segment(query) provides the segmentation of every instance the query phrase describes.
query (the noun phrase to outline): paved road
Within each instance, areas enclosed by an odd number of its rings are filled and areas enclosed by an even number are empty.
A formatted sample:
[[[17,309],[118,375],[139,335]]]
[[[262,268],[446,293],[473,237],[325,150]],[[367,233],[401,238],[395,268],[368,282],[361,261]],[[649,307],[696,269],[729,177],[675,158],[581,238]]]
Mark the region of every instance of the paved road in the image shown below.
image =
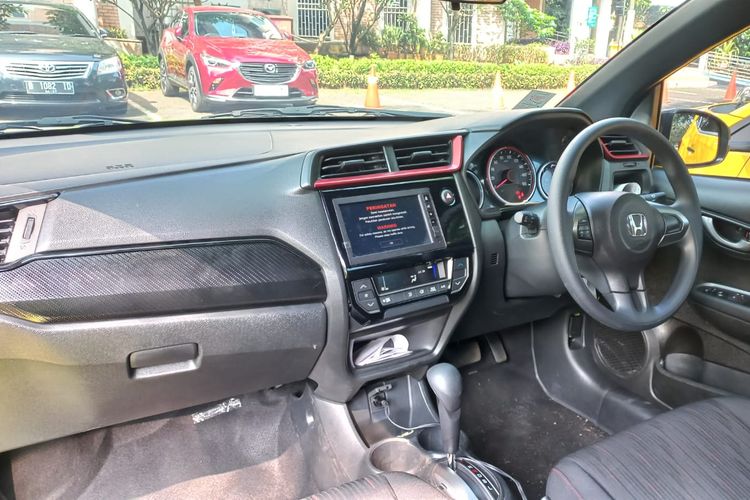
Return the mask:
[[[379,92],[382,107],[408,110],[446,112],[452,114],[460,114],[502,109],[511,109],[529,93],[525,90],[504,91],[501,99],[489,89],[424,89],[416,90],[394,89],[384,89]],[[202,114],[192,112],[185,94],[175,97],[164,97],[159,90],[152,91],[131,91],[128,117],[153,121],[168,120],[179,120],[199,118]],[[666,107],[695,107],[722,101],[724,96],[724,87],[719,85],[709,87],[693,88],[672,88],[669,92],[669,97]],[[320,93],[319,104],[326,104],[350,106],[364,106],[365,89],[322,89]],[[561,89],[551,91],[554,95],[545,106],[555,106],[565,95],[567,91]]]
[[[420,111],[432,111],[459,114],[512,108],[529,92],[524,90],[505,91],[501,101],[488,89],[435,89],[405,90],[385,89],[380,91],[380,99],[382,107]],[[190,109],[185,95],[170,98],[162,96],[160,91],[133,91],[131,95],[131,108],[128,116],[152,120],[166,120],[189,119],[201,116]],[[723,101],[725,90],[721,85],[705,88],[671,88],[665,108],[683,107],[696,107]],[[320,93],[319,104],[326,104],[350,106],[363,106],[365,93],[364,89],[322,89]],[[555,95],[545,106],[554,106],[567,94],[564,89],[550,91]]]

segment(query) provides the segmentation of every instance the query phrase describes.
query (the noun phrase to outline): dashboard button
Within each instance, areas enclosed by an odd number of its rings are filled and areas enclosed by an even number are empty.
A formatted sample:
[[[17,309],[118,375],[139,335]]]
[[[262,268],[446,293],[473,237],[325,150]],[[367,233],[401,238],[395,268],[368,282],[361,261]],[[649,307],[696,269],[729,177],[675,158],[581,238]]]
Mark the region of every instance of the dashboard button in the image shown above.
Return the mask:
[[[456,200],[455,194],[454,194],[452,190],[446,188],[442,190],[440,195],[441,199],[445,204],[449,206],[453,206],[455,204]]]
[[[402,293],[405,301],[407,300],[411,300],[417,297],[417,294],[415,290],[408,290]]]
[[[352,282],[352,287],[354,292],[357,293],[364,291],[372,291],[373,289],[372,282],[369,278],[365,279],[356,280]]]
[[[380,310],[378,303],[376,299],[375,299],[360,302],[357,303],[365,312],[372,314],[373,313],[378,313]]]
[[[428,295],[427,288],[425,287],[421,287],[415,290],[417,298],[418,297],[424,297]]]
[[[465,257],[463,258],[454,259],[453,263],[453,267],[454,271],[456,270],[463,269],[467,269],[468,267],[468,258]]]
[[[372,300],[375,298],[374,293],[372,290],[365,290],[367,291],[363,291],[359,292],[357,296],[360,301],[368,300]]]
[[[465,267],[461,267],[463,268],[457,269],[454,268],[453,277],[454,278],[462,278],[466,277],[467,271]]]
[[[467,279],[466,277],[461,277],[463,278],[456,278],[452,279],[451,284],[452,293],[456,293],[461,290],[465,283]]]
[[[428,289],[428,294],[432,295],[435,294],[439,293],[438,285],[434,284],[436,285],[430,285],[426,288]]]
[[[438,284],[438,290],[441,292],[446,292],[450,290],[450,281],[444,281]]]

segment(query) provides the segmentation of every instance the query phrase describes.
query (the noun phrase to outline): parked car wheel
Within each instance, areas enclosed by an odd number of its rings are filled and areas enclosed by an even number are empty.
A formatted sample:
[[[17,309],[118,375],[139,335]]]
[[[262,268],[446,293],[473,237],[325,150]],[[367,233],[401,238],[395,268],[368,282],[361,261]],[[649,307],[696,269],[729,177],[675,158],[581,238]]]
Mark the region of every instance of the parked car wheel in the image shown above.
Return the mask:
[[[203,95],[199,75],[195,66],[190,66],[188,73],[188,97],[192,110],[196,112],[204,112],[208,111],[208,105]]]
[[[166,61],[164,57],[160,57],[159,61],[160,79],[160,87],[162,92],[164,96],[169,97],[173,97],[179,95],[179,87],[175,86],[169,79],[167,68]]]

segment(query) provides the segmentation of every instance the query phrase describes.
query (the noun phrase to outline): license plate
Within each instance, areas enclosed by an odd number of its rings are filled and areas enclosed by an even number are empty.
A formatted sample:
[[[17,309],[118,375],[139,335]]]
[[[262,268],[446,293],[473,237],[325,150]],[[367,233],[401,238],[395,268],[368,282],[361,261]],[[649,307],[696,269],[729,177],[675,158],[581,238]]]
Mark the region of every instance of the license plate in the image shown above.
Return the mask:
[[[254,90],[254,95],[257,97],[289,97],[289,90],[287,85],[255,85]]]
[[[72,95],[75,93],[74,82],[56,81],[24,81],[27,94],[51,94]]]

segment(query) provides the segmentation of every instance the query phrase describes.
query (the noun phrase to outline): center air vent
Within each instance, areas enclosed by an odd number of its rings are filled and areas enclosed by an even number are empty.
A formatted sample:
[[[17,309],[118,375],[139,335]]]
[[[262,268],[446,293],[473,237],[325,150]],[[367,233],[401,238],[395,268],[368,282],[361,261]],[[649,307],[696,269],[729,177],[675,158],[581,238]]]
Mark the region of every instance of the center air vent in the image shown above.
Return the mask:
[[[615,159],[636,156],[642,156],[641,152],[628,137],[617,135],[606,135],[601,137],[602,143],[608,154]]]
[[[426,140],[422,140],[418,142],[414,141],[406,143],[401,143],[394,145],[394,152],[399,170],[421,169],[425,168],[442,167],[450,165],[452,154],[451,142],[448,138],[443,140],[437,139]]]
[[[341,177],[347,177],[387,172],[388,169],[383,148],[376,148],[369,151],[346,154],[338,154],[329,156],[325,156],[321,159],[319,179],[327,179]]]

